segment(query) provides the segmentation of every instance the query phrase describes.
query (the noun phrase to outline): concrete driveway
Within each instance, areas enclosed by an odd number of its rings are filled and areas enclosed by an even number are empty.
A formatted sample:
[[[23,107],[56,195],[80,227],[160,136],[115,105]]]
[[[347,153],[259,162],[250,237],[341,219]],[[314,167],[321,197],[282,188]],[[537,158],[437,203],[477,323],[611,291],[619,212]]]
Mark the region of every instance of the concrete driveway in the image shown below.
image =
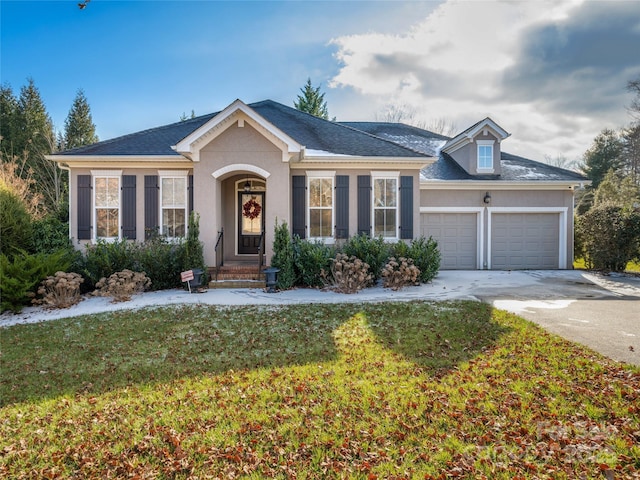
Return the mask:
[[[498,289],[480,287],[476,293],[478,299],[491,303],[497,308],[508,310],[538,324],[551,332],[589,347],[598,352],[615,360],[640,366],[640,277],[613,275],[608,276],[578,271],[556,272],[521,272],[539,280],[525,287],[521,285]]]

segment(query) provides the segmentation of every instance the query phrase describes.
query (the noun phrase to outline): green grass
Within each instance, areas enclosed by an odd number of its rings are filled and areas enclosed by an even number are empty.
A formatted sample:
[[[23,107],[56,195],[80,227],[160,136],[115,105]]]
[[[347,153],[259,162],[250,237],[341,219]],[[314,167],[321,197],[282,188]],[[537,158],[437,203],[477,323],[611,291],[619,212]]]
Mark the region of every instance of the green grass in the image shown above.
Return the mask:
[[[307,478],[510,478],[636,478],[640,473],[640,370],[616,364],[588,350],[554,336],[517,317],[476,302],[412,303],[225,308],[190,306],[139,310],[12,327],[0,330],[0,478]]]

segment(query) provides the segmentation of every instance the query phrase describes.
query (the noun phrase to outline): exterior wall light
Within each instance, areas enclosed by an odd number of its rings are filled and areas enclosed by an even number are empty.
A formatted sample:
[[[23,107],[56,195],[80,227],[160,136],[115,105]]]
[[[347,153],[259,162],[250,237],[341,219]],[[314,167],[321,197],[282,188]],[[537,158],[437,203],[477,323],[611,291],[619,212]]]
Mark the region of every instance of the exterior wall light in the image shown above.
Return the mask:
[[[485,204],[489,204],[491,201],[491,196],[489,192],[486,192],[485,196],[484,196],[483,200]]]

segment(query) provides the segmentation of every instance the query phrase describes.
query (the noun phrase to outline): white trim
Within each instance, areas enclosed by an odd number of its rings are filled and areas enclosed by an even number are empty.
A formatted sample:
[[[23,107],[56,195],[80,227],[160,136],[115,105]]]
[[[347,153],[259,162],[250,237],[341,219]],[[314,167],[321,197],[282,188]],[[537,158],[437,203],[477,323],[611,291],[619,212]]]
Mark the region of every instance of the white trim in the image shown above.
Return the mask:
[[[307,239],[311,241],[322,241],[328,244],[334,243],[335,235],[335,172],[321,172],[307,172],[306,179],[306,229]],[[311,235],[311,228],[310,211],[311,213],[310,196],[311,192],[310,185],[310,180],[320,180],[323,179],[330,179],[332,184],[331,187],[332,196],[331,215],[331,235],[327,237],[322,236],[316,237]],[[319,209],[326,209],[326,207],[313,207]],[[319,175],[319,173],[324,173],[324,175]]]
[[[122,237],[122,171],[110,170],[91,170],[92,178],[92,191],[91,200],[92,230],[91,239],[94,243],[101,239],[107,242],[119,241]],[[96,212],[97,208],[105,208],[96,206],[96,196],[97,192],[96,183],[97,178],[118,178],[118,184],[117,188],[119,193],[118,200],[118,225],[117,227],[118,233],[116,237],[98,237],[97,217]]]
[[[105,177],[117,177],[115,176],[121,177],[122,175],[122,170],[109,170],[103,169],[101,170],[92,170],[90,171],[92,176]]]
[[[442,148],[442,152],[451,153],[470,143],[472,143],[475,136],[482,131],[489,129],[495,133],[497,138],[498,143],[510,136],[511,135],[491,119],[491,118],[487,117],[474,126],[474,127],[464,131],[448,141]]]
[[[371,177],[374,178],[399,178],[400,176],[400,172],[398,171],[371,171]]]
[[[394,179],[396,182],[396,188],[395,192],[396,196],[396,204],[395,208],[396,214],[395,236],[391,237],[382,236],[383,240],[389,242],[397,242],[400,238],[400,196],[399,192],[400,186],[400,171],[371,171],[372,184],[371,187],[371,219],[372,237],[379,237],[375,233],[376,228],[375,221],[376,204],[375,203],[375,180],[384,179]],[[377,207],[378,209],[391,210],[391,207]]]
[[[189,216],[188,211],[189,204],[188,199],[188,187],[187,174],[182,174],[182,172],[170,171],[158,171],[159,175],[158,184],[159,182],[159,226],[160,234],[171,240],[187,237],[188,231]],[[163,184],[162,180],[165,179],[183,179],[185,183],[184,196],[184,209],[183,207],[185,218],[185,232],[183,237],[171,237],[167,234],[164,234],[163,213],[164,208],[177,210],[181,208],[180,206],[169,206],[165,207],[163,204]]]
[[[161,177],[183,177],[181,176],[187,177],[190,171],[186,170],[158,170],[158,175]]]
[[[477,257],[476,268],[479,270],[483,268],[484,262],[484,218],[486,207],[420,207],[420,214],[427,213],[476,213],[477,247],[476,245],[477,252],[476,259]]]
[[[559,214],[559,235],[558,243],[559,247],[558,260],[558,269],[566,269],[567,257],[567,223],[568,207],[488,207],[487,236],[487,261],[488,269],[491,269],[492,223],[492,215],[503,213],[555,213]]]
[[[576,180],[575,182],[559,181],[548,181],[522,182],[498,180],[465,180],[457,181],[435,180],[427,180],[420,178],[420,189],[425,190],[485,190],[489,189],[494,190],[524,191],[547,190],[567,190],[571,191],[582,183],[586,184],[590,182]]]
[[[219,179],[223,176],[229,173],[239,171],[247,171],[258,175],[266,179],[271,175],[269,172],[257,166],[249,164],[232,164],[221,168],[215,171],[211,174],[215,179]]]
[[[236,124],[235,120],[240,112],[245,115],[244,121],[268,134],[284,145],[289,153],[300,153],[302,146],[286,133],[279,129],[269,122],[241,100],[237,99],[214,117],[181,140],[176,145],[171,147],[175,151],[186,156],[193,156],[195,162],[199,159],[199,151],[201,147],[197,147],[197,144],[205,145],[203,141],[209,137],[210,140],[230,126]]]
[[[495,141],[493,140],[476,140],[476,169],[478,173],[494,173],[494,159],[495,151],[494,147]],[[486,167],[480,165],[480,147],[491,147],[490,166]]]
[[[331,177],[335,177],[336,171],[327,171],[313,170],[309,170],[305,172],[307,177],[322,177],[326,178]]]

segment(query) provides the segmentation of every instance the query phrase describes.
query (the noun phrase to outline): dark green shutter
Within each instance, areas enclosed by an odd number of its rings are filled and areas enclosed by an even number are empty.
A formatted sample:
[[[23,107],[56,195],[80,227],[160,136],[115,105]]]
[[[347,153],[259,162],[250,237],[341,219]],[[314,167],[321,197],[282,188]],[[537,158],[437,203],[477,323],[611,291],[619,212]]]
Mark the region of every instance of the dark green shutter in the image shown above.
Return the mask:
[[[358,203],[357,208],[358,216],[358,228],[357,233],[360,234],[371,235],[371,178],[369,175],[357,176],[357,195]]]
[[[400,239],[413,239],[413,176],[400,176]]]
[[[344,239],[349,238],[349,176],[345,175],[337,175],[335,178],[336,183],[335,190],[335,217],[336,221],[335,230],[335,237],[339,239]]]
[[[306,238],[306,221],[305,223],[306,214],[305,210],[306,204],[306,176],[292,176],[292,234],[296,234],[301,238]]]
[[[122,234],[125,239],[136,240],[136,175],[123,175],[122,180]]]
[[[91,175],[78,175],[77,180],[77,240],[87,240],[91,239],[91,216],[92,194],[92,180]]]
[[[145,239],[149,238],[153,233],[157,232],[158,228],[159,193],[158,176],[151,175],[149,176],[145,176],[145,190],[144,199],[145,203],[144,207],[145,215]]]

